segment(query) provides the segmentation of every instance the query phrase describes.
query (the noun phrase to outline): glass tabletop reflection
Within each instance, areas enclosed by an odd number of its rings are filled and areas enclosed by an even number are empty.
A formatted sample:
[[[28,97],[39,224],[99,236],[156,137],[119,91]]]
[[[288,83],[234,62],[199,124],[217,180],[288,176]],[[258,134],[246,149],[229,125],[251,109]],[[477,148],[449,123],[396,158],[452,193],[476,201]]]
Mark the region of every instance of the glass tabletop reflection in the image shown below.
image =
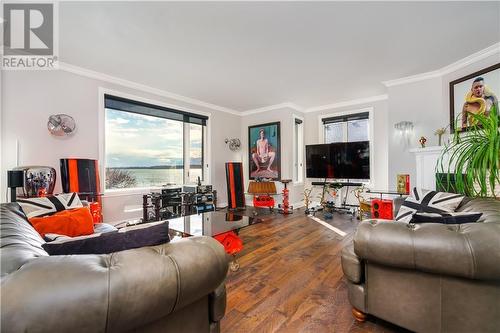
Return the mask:
[[[257,223],[259,220],[247,216],[235,215],[234,213],[226,212],[209,212],[200,214],[181,217],[169,220],[169,229],[171,229],[184,234],[184,237],[189,236],[216,236],[229,231],[236,231],[247,226]]]

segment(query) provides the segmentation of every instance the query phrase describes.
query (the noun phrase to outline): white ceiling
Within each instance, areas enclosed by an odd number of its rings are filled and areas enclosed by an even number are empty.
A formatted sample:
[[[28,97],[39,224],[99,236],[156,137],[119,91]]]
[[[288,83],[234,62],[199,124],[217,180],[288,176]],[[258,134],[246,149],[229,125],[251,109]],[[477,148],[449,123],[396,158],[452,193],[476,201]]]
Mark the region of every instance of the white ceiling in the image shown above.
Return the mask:
[[[500,2],[425,2],[421,3],[331,2],[183,2],[61,2],[59,7],[60,33],[60,57],[61,61],[236,110],[242,111],[290,101],[303,107],[310,107],[386,93],[382,81],[435,70],[500,41]]]

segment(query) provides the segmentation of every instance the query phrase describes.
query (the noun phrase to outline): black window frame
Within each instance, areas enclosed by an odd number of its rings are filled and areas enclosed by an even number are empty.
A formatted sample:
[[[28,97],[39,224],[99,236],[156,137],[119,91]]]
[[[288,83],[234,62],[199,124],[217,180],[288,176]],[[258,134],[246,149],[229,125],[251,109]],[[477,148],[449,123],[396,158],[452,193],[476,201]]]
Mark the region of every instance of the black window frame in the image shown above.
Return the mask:
[[[206,128],[209,117],[205,115],[202,115],[176,109],[153,104],[139,101],[110,94],[104,94],[104,110],[109,109],[154,117],[176,121],[180,121],[184,124],[193,124],[202,126],[201,159],[201,180],[203,181],[205,177],[205,138]],[[183,135],[183,185],[185,185],[187,179],[189,182],[189,175],[186,175],[186,170],[185,166],[188,165],[190,170],[191,163],[188,156],[187,164],[184,159],[186,150],[186,145],[185,136]],[[183,131],[185,131],[185,126],[183,126]]]

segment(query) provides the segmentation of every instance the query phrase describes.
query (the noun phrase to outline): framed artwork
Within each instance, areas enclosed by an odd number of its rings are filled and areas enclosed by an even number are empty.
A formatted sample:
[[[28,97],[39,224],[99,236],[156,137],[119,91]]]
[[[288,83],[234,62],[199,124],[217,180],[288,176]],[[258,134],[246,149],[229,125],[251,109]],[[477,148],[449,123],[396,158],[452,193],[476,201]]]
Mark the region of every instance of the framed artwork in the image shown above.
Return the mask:
[[[281,176],[281,158],[280,135],[280,122],[275,122],[258,125],[249,126],[248,130],[249,174],[249,179],[255,179],[258,177],[267,178],[273,180],[279,180]]]
[[[498,96],[500,96],[500,63],[497,64],[450,82],[449,86],[450,90],[450,129],[452,134],[455,129],[455,124],[461,132],[470,129],[473,119],[467,115],[470,113],[481,113],[487,115],[494,106],[498,111]]]

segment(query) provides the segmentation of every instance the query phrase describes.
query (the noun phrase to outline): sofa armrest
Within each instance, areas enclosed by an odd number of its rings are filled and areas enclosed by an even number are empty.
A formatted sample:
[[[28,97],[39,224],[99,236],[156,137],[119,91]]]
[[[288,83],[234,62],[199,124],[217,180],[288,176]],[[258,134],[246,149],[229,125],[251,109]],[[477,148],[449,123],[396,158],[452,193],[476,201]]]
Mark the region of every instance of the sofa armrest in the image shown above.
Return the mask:
[[[347,278],[347,279],[353,283],[358,284],[363,282],[363,266],[359,258],[354,252],[354,248],[352,243],[349,244],[342,249],[341,256],[341,263],[344,274]]]
[[[361,223],[354,237],[354,252],[363,260],[369,261],[383,265],[416,270],[465,278],[483,280],[500,280],[500,223],[471,223],[459,225],[449,225],[429,223],[412,225],[400,222],[383,222],[371,220]]]
[[[215,240],[209,237],[191,237],[180,241],[151,247],[146,247],[104,255],[51,256],[34,259],[24,265],[18,270],[2,278],[1,284],[2,292],[2,332],[37,331],[106,332],[124,332],[154,321],[211,293],[223,282],[226,276],[228,264],[223,247]]]
[[[210,301],[210,320],[213,322],[218,322],[223,318],[225,314],[227,297],[226,296],[226,291],[225,282],[224,282],[212,292],[209,299]]]

